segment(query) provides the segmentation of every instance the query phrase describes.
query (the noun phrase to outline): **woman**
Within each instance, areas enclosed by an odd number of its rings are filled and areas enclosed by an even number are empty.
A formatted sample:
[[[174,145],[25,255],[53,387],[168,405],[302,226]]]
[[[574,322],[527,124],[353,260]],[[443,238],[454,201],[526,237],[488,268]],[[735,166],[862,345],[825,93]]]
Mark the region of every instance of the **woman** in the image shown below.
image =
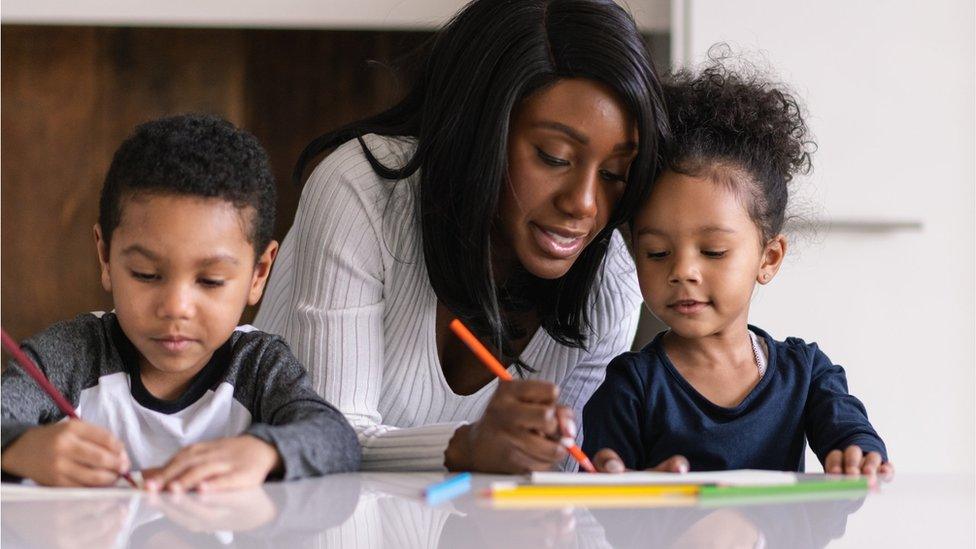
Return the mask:
[[[304,151],[295,172],[299,179],[308,160],[335,146],[339,147],[317,166],[306,183],[294,224],[284,241],[256,326],[283,335],[309,369],[316,389],[345,413],[363,443],[363,468],[392,470],[468,470],[509,473],[548,469],[557,463],[572,469],[558,437],[577,436],[574,418],[603,378],[608,360],[631,346],[641,300],[631,260],[615,227],[627,220],[654,178],[658,146],[666,131],[659,81],[632,18],[609,0],[475,0],[434,37],[418,79],[407,97],[389,110],[315,139]],[[516,370],[518,381],[499,383],[446,328],[454,317],[460,318]]]

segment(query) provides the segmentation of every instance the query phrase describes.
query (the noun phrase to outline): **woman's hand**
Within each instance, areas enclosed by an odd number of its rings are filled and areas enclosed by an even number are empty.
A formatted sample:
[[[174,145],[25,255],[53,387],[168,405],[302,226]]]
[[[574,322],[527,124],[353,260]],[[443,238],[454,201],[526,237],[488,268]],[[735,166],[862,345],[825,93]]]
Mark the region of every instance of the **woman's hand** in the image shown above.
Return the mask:
[[[229,490],[257,486],[264,482],[270,472],[281,467],[281,458],[274,446],[252,435],[242,435],[237,437],[225,438],[190,445],[179,451],[163,467],[142,471],[146,488],[151,491],[167,490],[177,492],[192,490],[205,491]]]
[[[445,452],[445,466],[452,471],[464,470],[491,473],[522,474],[532,471],[549,470],[568,454],[558,441],[560,437],[576,435],[572,409],[557,405],[558,389],[553,383],[536,380],[501,381],[479,421],[457,428]]]
[[[893,478],[895,470],[892,462],[884,462],[880,452],[870,452],[865,455],[859,446],[852,445],[843,450],[838,449],[829,452],[825,459],[823,472],[831,474],[866,475],[873,478],[880,475],[883,480],[889,481]]]
[[[593,459],[594,465],[598,472],[613,473],[621,473],[626,471],[625,465],[618,455],[614,450],[605,448],[597,452]],[[647,470],[661,472],[687,473],[690,468],[688,460],[684,457],[680,455],[675,455],[662,462],[656,466]]]

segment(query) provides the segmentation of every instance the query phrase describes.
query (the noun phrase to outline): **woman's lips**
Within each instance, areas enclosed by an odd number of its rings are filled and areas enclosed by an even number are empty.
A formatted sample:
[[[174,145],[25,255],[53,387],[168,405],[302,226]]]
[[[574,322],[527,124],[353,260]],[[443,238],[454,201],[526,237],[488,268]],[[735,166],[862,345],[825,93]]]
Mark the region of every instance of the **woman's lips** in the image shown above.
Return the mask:
[[[679,300],[668,305],[668,307],[683,315],[691,315],[696,314],[708,307],[710,303],[696,300]]]
[[[582,249],[586,242],[587,233],[572,232],[558,229],[544,228],[531,222],[530,226],[533,235],[539,247],[549,256],[559,259],[564,259],[569,258],[577,254]]]

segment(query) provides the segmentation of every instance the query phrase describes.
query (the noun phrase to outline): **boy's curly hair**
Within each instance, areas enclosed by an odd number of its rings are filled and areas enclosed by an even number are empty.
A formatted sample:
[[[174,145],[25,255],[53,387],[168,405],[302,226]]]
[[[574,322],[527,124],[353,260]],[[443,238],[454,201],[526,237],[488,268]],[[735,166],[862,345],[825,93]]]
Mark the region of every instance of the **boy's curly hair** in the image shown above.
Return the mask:
[[[760,229],[764,243],[781,231],[785,222],[789,183],[796,174],[808,174],[812,169],[811,154],[817,149],[806,125],[802,105],[787,87],[769,80],[753,65],[740,60],[734,69],[728,66],[732,57],[728,46],[721,44],[709,49],[710,62],[696,74],[687,70],[674,73],[664,86],[664,95],[668,110],[672,136],[664,151],[665,168],[686,175],[709,178],[729,185],[746,198],[745,203],[750,216]]]
[[[185,114],[158,119],[142,124],[123,142],[115,153],[103,185],[100,200],[99,222],[105,242],[109,246],[112,234],[122,219],[124,199],[135,194],[185,195],[226,200],[242,211],[253,207],[254,213],[250,217],[248,238],[259,258],[272,238],[275,218],[276,189],[267,154],[253,135],[216,116],[204,114]]]

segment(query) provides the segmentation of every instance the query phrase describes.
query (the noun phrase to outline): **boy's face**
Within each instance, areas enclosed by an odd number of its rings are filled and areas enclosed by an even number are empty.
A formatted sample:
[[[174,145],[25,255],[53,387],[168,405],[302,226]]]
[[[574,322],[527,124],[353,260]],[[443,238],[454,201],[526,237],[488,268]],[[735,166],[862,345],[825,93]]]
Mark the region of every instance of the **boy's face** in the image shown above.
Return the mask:
[[[183,384],[204,367],[214,351],[230,337],[246,305],[258,303],[277,250],[277,243],[272,242],[256,263],[254,249],[247,236],[254,210],[239,210],[231,203],[223,200],[176,195],[143,194],[123,198],[121,220],[112,235],[110,249],[106,250],[99,226],[94,227],[101,266],[103,287],[111,292],[120,326],[138,350],[143,374]]]
[[[744,329],[747,323],[749,304],[755,283],[769,282],[781,263],[786,247],[785,239],[780,234],[764,247],[761,243],[761,233],[732,189],[709,179],[684,175],[668,171],[657,180],[647,203],[637,214],[634,225],[636,264],[642,294],[651,312],[681,337],[698,338],[721,334],[731,327]]]

